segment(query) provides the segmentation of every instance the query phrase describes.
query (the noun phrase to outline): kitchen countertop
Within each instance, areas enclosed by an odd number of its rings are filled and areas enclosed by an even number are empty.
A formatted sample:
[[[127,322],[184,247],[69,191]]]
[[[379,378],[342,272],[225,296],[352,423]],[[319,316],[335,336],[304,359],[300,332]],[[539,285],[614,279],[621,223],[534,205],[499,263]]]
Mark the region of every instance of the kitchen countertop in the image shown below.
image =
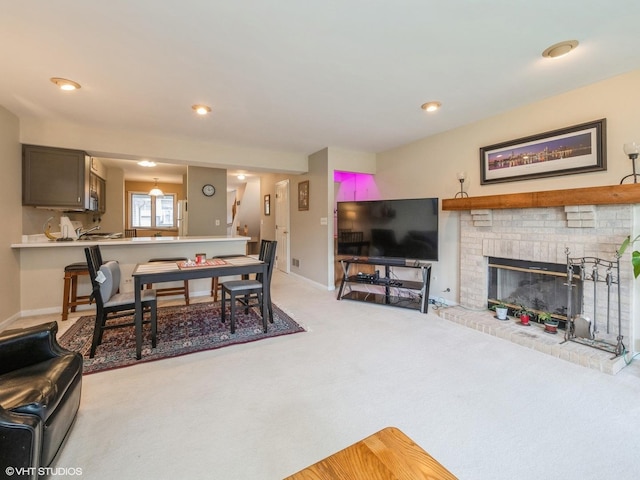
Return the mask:
[[[24,235],[22,243],[17,243],[11,244],[11,248],[21,249],[24,248],[55,248],[84,247],[96,244],[116,246],[117,245],[141,246],[157,245],[171,243],[194,243],[209,242],[250,241],[251,237],[237,236],[187,236],[139,237],[107,239],[76,240],[70,241],[57,241],[49,240],[43,235]]]

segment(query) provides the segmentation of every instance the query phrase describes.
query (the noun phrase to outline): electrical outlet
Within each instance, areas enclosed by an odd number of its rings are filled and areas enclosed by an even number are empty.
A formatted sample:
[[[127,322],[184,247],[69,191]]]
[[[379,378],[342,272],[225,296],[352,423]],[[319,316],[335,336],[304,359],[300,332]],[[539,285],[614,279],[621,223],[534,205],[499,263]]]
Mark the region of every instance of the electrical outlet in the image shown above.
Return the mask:
[[[220,220],[218,219],[215,220],[215,225],[218,226],[220,226]]]

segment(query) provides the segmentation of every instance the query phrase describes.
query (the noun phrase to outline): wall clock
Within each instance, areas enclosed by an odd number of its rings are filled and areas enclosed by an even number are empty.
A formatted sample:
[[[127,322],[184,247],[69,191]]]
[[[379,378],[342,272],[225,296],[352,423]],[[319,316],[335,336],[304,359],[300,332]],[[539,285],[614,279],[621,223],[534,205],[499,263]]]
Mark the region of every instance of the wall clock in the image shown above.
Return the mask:
[[[210,197],[214,195],[216,190],[214,186],[210,184],[205,184],[202,188],[202,193],[206,196]]]

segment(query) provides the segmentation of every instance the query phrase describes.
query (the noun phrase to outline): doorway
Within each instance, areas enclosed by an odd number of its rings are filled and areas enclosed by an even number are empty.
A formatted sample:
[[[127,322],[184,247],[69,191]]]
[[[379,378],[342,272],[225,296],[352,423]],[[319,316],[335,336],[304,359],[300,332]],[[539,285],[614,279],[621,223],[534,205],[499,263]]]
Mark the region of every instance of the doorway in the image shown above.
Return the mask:
[[[277,251],[276,268],[285,273],[289,273],[290,257],[290,238],[289,234],[290,228],[289,180],[287,179],[276,183],[275,221],[275,238],[277,242]]]

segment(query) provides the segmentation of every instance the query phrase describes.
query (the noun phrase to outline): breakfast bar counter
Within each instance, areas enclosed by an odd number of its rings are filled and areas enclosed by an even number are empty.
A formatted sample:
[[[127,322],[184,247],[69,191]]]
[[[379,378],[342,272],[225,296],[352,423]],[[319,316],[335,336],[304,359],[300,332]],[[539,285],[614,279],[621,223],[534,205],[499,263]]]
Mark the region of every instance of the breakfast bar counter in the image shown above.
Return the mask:
[[[194,258],[197,253],[205,253],[208,259],[221,255],[244,255],[247,251],[247,242],[251,238],[242,236],[142,237],[97,240],[49,241],[39,236],[23,237],[23,242],[10,245],[19,256],[20,268],[21,298],[20,302],[22,315],[32,315],[52,313],[62,310],[64,266],[78,262],[86,262],[84,247],[99,244],[104,260],[118,260],[122,272],[121,291],[133,291],[133,284],[131,274],[136,264],[160,257],[179,257]],[[191,289],[195,297],[211,290],[211,282],[204,279],[192,281]],[[80,277],[78,295],[89,294],[91,290],[89,277]],[[94,306],[79,306],[78,310],[85,308],[94,309]]]
[[[114,246],[118,245],[137,246],[146,246],[168,244],[176,245],[175,244],[211,242],[236,242],[241,241],[246,243],[251,238],[240,236],[171,236],[149,237],[117,238],[110,238],[86,240],[57,241],[49,240],[43,235],[31,235],[29,236],[23,236],[23,242],[12,244],[10,248],[47,248],[84,247],[97,244],[104,246]]]

